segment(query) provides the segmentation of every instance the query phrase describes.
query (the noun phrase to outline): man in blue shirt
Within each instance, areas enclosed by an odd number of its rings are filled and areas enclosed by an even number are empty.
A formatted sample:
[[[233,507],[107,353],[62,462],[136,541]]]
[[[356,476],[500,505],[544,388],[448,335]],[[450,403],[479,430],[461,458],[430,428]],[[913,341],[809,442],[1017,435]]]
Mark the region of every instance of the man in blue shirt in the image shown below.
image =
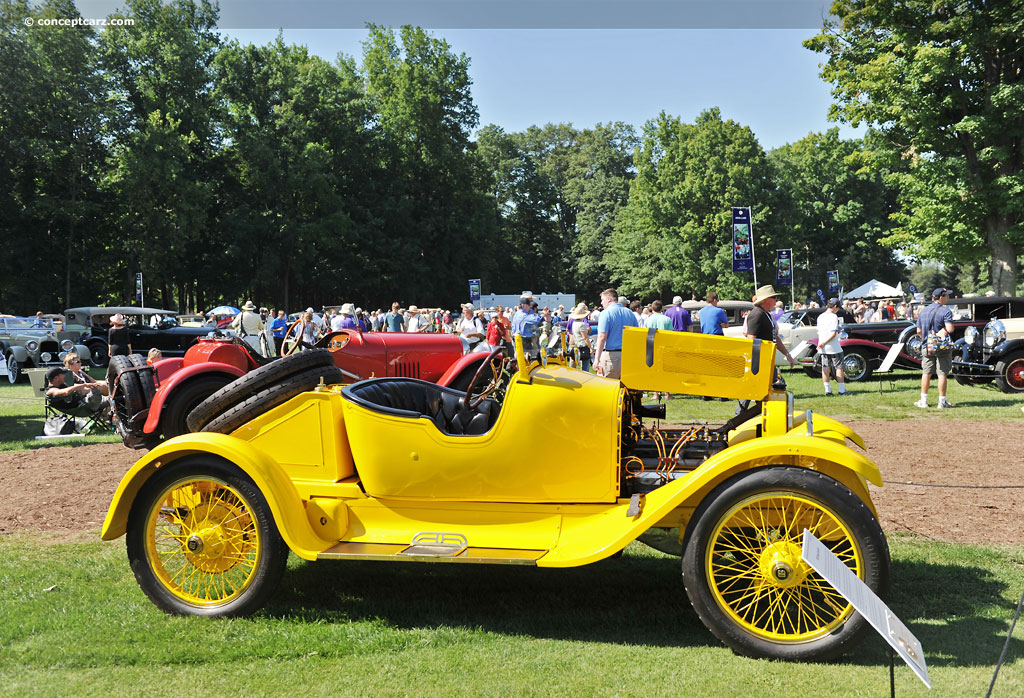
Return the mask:
[[[528,353],[537,348],[534,341],[535,329],[540,323],[542,318],[534,309],[530,298],[525,296],[520,298],[519,307],[513,317],[511,327],[511,333],[513,337],[518,334],[522,336],[524,350]]]
[[[954,407],[946,398],[947,378],[952,368],[952,334],[954,330],[952,312],[947,306],[949,290],[939,287],[934,290],[932,296],[933,303],[922,310],[917,319],[918,334],[928,343],[929,335],[933,335],[932,343],[939,346],[931,356],[922,350],[922,364],[921,397],[914,405],[919,408],[926,409],[932,371],[937,372],[939,396],[938,409]]]
[[[632,311],[618,303],[618,294],[616,289],[606,289],[601,295],[603,309],[598,320],[598,333],[594,358],[597,374],[610,378],[619,379],[621,374],[621,356],[623,328],[627,326],[639,326]]]
[[[689,331],[692,324],[690,315],[688,311],[682,307],[682,299],[680,295],[673,298],[673,305],[665,311],[665,315],[671,319],[674,330],[682,332]]]
[[[724,335],[723,330],[728,327],[728,319],[724,310],[718,307],[719,299],[717,292],[713,291],[709,291],[706,297],[707,305],[701,309],[699,314],[701,329],[703,334]]]
[[[279,310],[276,317],[270,325],[274,341],[276,351],[276,355],[280,356],[281,354],[283,340],[288,326],[284,310]]]

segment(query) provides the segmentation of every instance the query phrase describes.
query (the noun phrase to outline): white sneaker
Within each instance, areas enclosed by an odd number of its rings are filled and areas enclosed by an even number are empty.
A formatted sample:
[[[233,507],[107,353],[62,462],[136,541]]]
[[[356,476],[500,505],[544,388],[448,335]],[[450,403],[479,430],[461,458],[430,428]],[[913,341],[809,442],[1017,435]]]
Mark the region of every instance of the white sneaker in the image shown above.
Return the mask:
[[[940,409],[946,409],[955,407],[951,404],[951,403],[944,399],[939,401],[939,403],[937,407]]]
[[[922,399],[920,399],[920,400],[914,403],[913,402],[914,406],[919,408],[926,409],[928,408],[928,404],[926,400]]]

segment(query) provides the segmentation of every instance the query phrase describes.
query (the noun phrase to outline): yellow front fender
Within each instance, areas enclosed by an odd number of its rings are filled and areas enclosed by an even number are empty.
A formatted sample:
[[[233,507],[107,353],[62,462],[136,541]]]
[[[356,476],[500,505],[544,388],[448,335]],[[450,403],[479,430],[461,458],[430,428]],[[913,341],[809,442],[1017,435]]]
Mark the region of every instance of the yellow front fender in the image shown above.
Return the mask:
[[[304,559],[312,560],[331,543],[316,535],[308,521],[300,495],[283,469],[249,442],[226,435],[213,433],[190,433],[165,442],[145,455],[124,475],[114,495],[100,534],[103,540],[113,540],[125,534],[129,512],[136,496],[143,485],[158,468],[165,467],[184,457],[200,454],[212,455],[228,461],[236,466],[252,479],[266,498],[280,533],[292,551]]]
[[[562,532],[557,547],[537,562],[539,566],[563,567],[587,564],[602,559],[619,550],[680,507],[696,507],[712,488],[728,477],[743,470],[773,465],[790,465],[810,468],[827,474],[843,483],[861,497],[870,508],[871,504],[864,480],[880,486],[882,482],[878,466],[870,459],[831,439],[790,433],[779,437],[754,439],[731,447],[710,458],[691,473],[643,496],[643,509],[637,517],[627,518],[628,501],[624,501],[598,516],[588,515],[573,517],[569,511],[564,518]]]

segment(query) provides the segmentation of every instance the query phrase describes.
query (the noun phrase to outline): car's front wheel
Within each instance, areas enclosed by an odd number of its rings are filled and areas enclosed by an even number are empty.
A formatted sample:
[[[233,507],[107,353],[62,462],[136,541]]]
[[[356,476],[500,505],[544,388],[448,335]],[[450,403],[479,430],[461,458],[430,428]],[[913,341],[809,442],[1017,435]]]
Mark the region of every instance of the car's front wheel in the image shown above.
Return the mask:
[[[5,356],[8,379],[11,384],[15,384],[21,377],[21,368],[12,351]]]
[[[1024,392],[1024,351],[1007,355],[1004,359],[996,363],[995,369],[996,373],[995,379],[997,387],[1004,393],[1017,393]]]
[[[109,349],[106,343],[101,341],[96,341],[87,345],[90,353],[89,364],[95,368],[102,368],[107,367],[110,359],[109,354]]]
[[[843,365],[846,381],[855,382],[863,381],[867,379],[871,376],[872,372],[871,359],[862,353],[857,351],[849,351],[844,354]]]
[[[265,497],[252,480],[231,464],[214,458],[200,457],[177,463],[159,470],[143,486],[132,505],[127,528],[127,549],[129,561],[139,585],[156,606],[171,614],[221,617],[246,615],[258,609],[277,585],[287,562],[288,549],[280,535]]]
[[[890,563],[887,544],[878,522],[864,502],[842,484],[824,474],[802,468],[775,466],[742,473],[724,482],[708,495],[694,514],[684,544],[682,567],[686,591],[696,612],[711,631],[737,653],[754,657],[816,661],[839,655],[869,629],[867,623],[839,593],[801,559],[803,529],[808,529],[878,595],[884,597],[888,588]]]

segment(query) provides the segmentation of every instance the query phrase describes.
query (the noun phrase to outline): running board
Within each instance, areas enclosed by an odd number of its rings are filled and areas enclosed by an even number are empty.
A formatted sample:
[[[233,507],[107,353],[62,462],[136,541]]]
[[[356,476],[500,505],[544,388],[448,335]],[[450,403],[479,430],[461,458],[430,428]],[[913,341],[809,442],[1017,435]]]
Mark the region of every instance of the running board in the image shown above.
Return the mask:
[[[523,565],[536,565],[536,561],[549,551],[543,550],[480,548],[450,545],[401,544],[341,542],[318,554],[318,559],[340,559],[409,562],[436,562]]]

